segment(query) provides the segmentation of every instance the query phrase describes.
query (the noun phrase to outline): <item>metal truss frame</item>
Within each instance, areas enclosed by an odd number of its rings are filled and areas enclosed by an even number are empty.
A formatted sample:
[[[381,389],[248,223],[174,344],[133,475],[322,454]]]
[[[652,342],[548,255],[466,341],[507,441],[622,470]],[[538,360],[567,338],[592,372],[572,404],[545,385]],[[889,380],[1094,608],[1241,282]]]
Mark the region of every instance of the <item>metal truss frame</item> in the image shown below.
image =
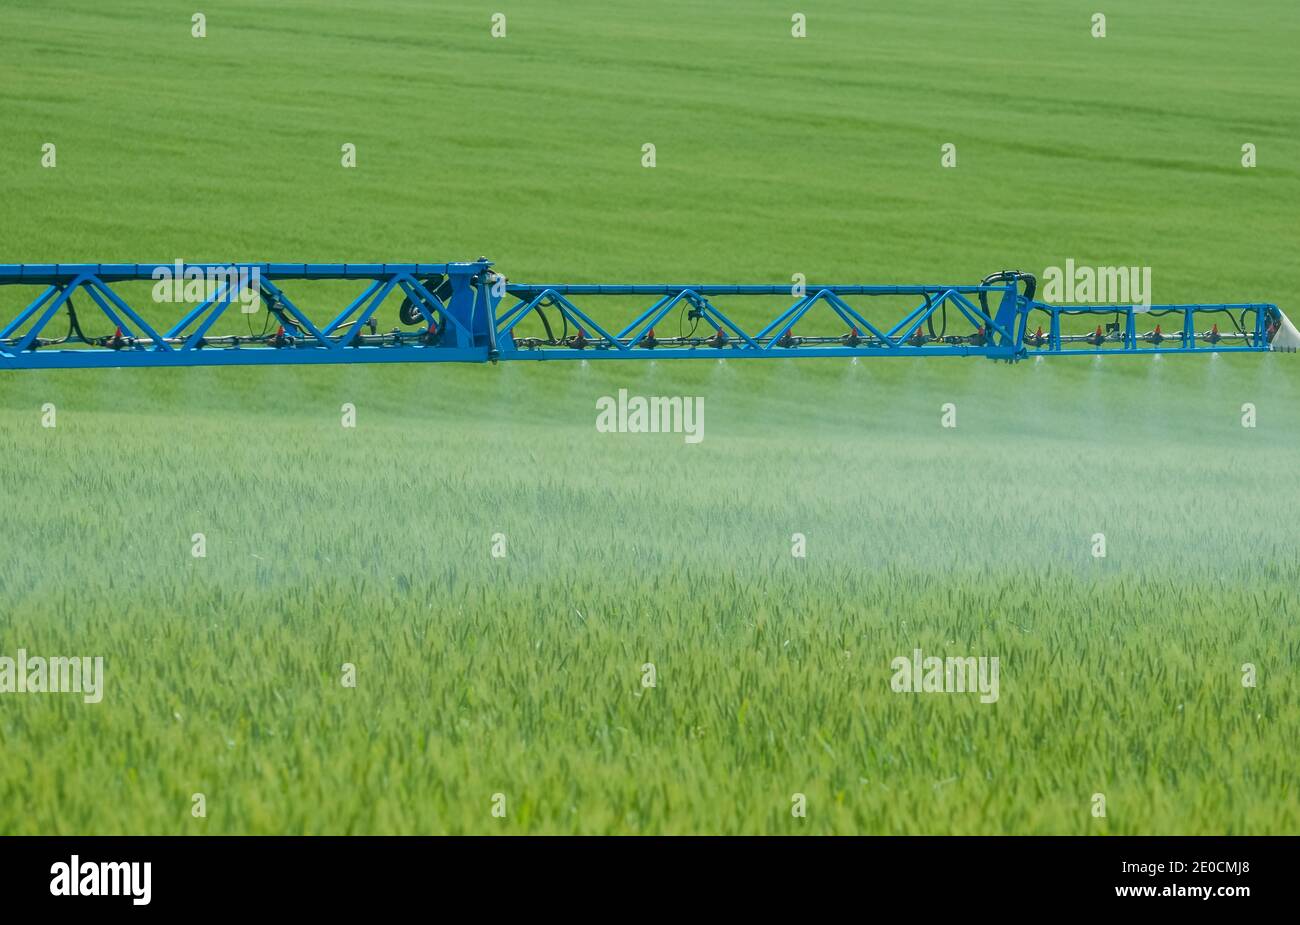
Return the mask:
[[[0,264],[0,370],[19,369],[391,362],[473,362],[535,360],[977,356],[1012,362],[1033,355],[1067,355],[1264,352],[1285,318],[1275,305],[1260,302],[1162,305],[1058,306],[1032,299],[1032,285],[1020,292],[1027,275],[1005,270],[976,285],[811,285],[796,294],[786,285],[658,285],[524,284],[510,282],[482,258],[472,262],[421,264]],[[113,286],[120,283],[174,279],[178,272],[218,283],[178,309],[179,318],[169,326],[150,324],[140,306],[132,306]],[[236,308],[243,278],[277,324],[275,332],[248,336],[212,334],[214,323]],[[325,314],[306,310],[289,296],[290,283],[313,280],[356,280],[363,290],[352,301]],[[793,298],[792,304],[749,331],[718,305],[762,296]],[[920,302],[887,324],[870,320],[863,301],[886,296],[909,297]],[[113,336],[84,337],[70,299],[77,294],[90,306],[115,330]],[[594,306],[609,299],[645,299],[649,304],[627,324],[616,324]],[[387,300],[402,295],[407,328],[380,333],[372,319]],[[1065,332],[1062,319],[1082,314],[1115,319],[1091,333]],[[935,313],[953,311],[971,325],[966,334],[934,333]],[[838,334],[799,334],[799,325],[815,310],[840,330]],[[691,321],[692,334],[664,337],[655,333],[675,312]],[[35,299],[16,311],[3,304],[9,291],[22,286],[41,288]],[[548,337],[520,336],[519,324],[536,312],[547,326]],[[1170,330],[1141,330],[1143,317],[1176,316]],[[63,337],[46,334],[65,305],[71,325]],[[1028,330],[1034,313],[1046,313],[1046,329]],[[1232,322],[1200,331],[1212,315]],[[565,334],[555,337],[545,314],[563,325]]]

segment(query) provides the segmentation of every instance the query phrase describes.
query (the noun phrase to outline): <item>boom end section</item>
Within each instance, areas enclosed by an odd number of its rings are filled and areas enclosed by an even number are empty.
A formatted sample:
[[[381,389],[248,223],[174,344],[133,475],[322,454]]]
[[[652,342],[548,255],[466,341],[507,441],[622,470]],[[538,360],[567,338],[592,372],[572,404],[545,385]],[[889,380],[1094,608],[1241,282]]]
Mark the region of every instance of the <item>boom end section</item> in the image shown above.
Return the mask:
[[[1285,314],[1279,310],[1277,322],[1278,326],[1270,342],[1270,348],[1274,351],[1293,353],[1300,349],[1300,332]]]

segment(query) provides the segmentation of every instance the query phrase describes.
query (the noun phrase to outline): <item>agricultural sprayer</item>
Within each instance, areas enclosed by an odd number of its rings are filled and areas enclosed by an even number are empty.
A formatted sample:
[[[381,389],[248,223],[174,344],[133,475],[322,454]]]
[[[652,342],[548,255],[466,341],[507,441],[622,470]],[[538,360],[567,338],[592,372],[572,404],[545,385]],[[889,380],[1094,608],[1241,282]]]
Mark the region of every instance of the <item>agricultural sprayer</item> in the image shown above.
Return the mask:
[[[679,285],[529,284],[510,281],[484,257],[472,262],[431,264],[0,264],[0,369],[378,362],[479,362],[517,360],[977,356],[1014,362],[1029,356],[1193,354],[1297,349],[1300,334],[1277,306],[1263,303],[1063,306],[1037,301],[1035,277],[1012,269],[992,274],[976,285]],[[297,295],[296,287],[328,283],[329,297]]]

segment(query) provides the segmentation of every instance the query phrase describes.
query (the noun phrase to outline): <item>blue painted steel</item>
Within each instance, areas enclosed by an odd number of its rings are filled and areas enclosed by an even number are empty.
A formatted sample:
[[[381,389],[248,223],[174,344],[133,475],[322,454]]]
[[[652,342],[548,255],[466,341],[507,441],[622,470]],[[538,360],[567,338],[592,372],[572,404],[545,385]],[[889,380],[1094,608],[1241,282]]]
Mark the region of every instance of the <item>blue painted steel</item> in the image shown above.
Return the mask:
[[[977,285],[825,285],[794,292],[788,286],[707,284],[692,285],[524,284],[508,282],[484,257],[476,261],[426,264],[0,264],[0,369],[139,367],[380,362],[481,362],[516,359],[544,360],[972,356],[1013,361],[1033,355],[1149,354],[1265,351],[1281,314],[1275,305],[1254,303],[1130,306],[1054,306],[1019,292],[1023,275],[1008,270]],[[158,317],[129,304],[113,284],[164,279],[187,272],[224,282],[176,310],[181,317],[169,327],[151,325],[145,316]],[[278,330],[258,335],[211,335],[214,324],[237,304],[238,270],[251,278],[262,307],[272,315]],[[346,305],[315,319],[285,292],[294,281],[357,280],[363,290]],[[752,334],[722,311],[714,300],[780,295],[794,300]],[[646,297],[650,304],[621,327],[602,322],[593,304],[606,297]],[[862,302],[887,296],[919,298],[922,302],[888,324],[869,320]],[[406,299],[409,325],[380,334],[371,319],[394,294]],[[86,338],[71,308],[70,297],[83,293],[81,315],[97,311],[115,331],[111,337]],[[801,336],[797,330],[813,310],[842,324],[842,334]],[[1111,318],[1109,330],[1069,334],[1061,329],[1064,316]],[[692,321],[692,334],[659,338],[654,330],[675,313]],[[970,327],[966,334],[934,333],[935,313],[942,312],[945,333],[949,308]],[[548,336],[518,336],[519,324],[535,313],[542,316]],[[23,308],[5,306],[11,286],[40,288]],[[69,332],[61,337],[47,333],[61,310],[68,310]],[[1171,331],[1146,330],[1142,315],[1170,319]],[[546,314],[566,331],[556,337]],[[1206,331],[1211,317],[1228,320]]]

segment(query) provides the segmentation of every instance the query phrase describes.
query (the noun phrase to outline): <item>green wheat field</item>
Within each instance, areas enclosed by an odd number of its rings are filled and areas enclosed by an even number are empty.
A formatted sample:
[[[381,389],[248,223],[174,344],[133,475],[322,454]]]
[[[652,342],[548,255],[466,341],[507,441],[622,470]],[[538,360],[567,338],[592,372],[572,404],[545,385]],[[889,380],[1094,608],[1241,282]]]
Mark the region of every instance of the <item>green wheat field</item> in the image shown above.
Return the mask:
[[[103,702],[68,694],[0,694],[0,833],[682,833],[1231,834],[1300,832],[1299,358],[1283,355],[1032,359],[1012,366],[978,359],[741,361],[0,372],[0,654],[103,656]],[[1091,37],[1093,7],[1073,2],[776,2],[206,3],[207,37],[191,37],[191,11],[159,2],[6,2],[0,10],[0,262],[492,260],[513,279],[532,282],[740,282],[972,283],[1002,267],[1150,265],[1156,301],[1271,301],[1299,315],[1300,12],[1287,0],[1107,3],[1107,37]],[[705,439],[596,432],[596,399],[619,391],[705,397]],[[914,651],[1000,658],[1000,696],[894,693],[890,661]],[[794,12],[807,14],[807,38],[790,36]],[[956,144],[957,167],[940,167],[942,144]],[[491,37],[493,13],[507,14],[507,36]],[[1259,166],[1242,167],[1242,145],[1256,145]],[[6,313],[26,303],[0,287]]]

